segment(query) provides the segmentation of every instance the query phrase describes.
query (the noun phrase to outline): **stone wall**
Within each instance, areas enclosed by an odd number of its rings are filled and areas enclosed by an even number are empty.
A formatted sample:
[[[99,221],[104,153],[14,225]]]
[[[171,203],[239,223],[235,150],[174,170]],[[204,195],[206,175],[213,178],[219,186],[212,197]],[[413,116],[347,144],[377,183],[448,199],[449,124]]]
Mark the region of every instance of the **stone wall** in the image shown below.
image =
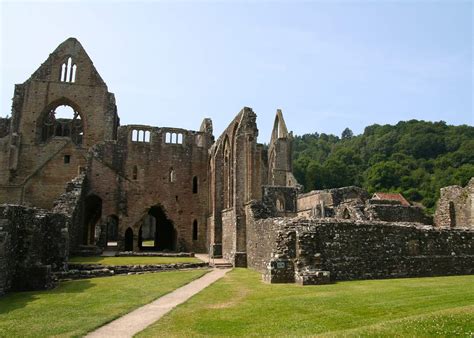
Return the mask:
[[[248,233],[249,242],[248,257],[249,266],[263,273],[264,278],[268,280],[268,275],[277,276],[287,276],[287,282],[293,282],[302,271],[322,272],[321,277],[326,278],[330,276],[331,280],[341,280],[408,277],[465,274],[474,274],[474,231],[467,229],[439,229],[414,223],[399,223],[324,219],[314,220],[298,218],[269,218],[265,219],[254,219]],[[272,231],[277,233],[276,237],[267,233]],[[283,282],[282,278],[276,278],[274,282]]]
[[[434,218],[434,224],[438,227],[469,227],[474,228],[474,178],[471,178],[467,186],[463,188],[459,186],[449,186],[440,189],[440,197],[438,201]]]
[[[399,204],[395,204],[391,203],[383,204],[379,203],[382,201],[373,200],[369,200],[365,208],[365,213],[369,220],[377,220],[389,222],[416,222],[424,224],[432,224],[433,221],[431,217],[427,216],[422,209],[416,206],[407,206]]]
[[[11,118],[4,118],[0,117],[0,138],[6,137],[9,133],[11,121]]]
[[[54,200],[58,198],[64,190],[64,185],[76,176],[86,164],[86,156],[89,148],[98,142],[115,139],[119,121],[116,111],[115,99],[98,73],[86,52],[77,39],[69,38],[56,48],[30,78],[23,83],[15,86],[12,108],[12,120],[8,145],[3,151],[0,164],[0,203],[10,203],[34,206],[47,209],[52,208]],[[70,119],[61,119],[73,121],[72,111],[77,113],[75,126],[81,125],[80,143],[70,137],[72,130],[78,130],[70,125],[65,129],[55,127],[52,134],[46,138],[45,125],[54,125],[60,118],[56,119],[54,112],[60,106],[69,106],[71,114]],[[61,73],[70,58],[75,68],[75,80],[65,81],[61,77]]]
[[[62,214],[48,212],[44,210],[13,205],[0,205],[0,295],[10,290],[32,290],[52,288],[56,284],[51,272],[65,270],[67,266],[68,252],[68,226],[69,218]]]
[[[69,226],[68,230],[69,236],[69,249],[71,253],[77,251],[82,243],[84,228],[84,199],[87,187],[86,173],[82,173],[71,181],[67,183],[65,192],[54,202],[53,212],[63,214],[69,217]]]
[[[277,252],[277,241],[280,229],[284,226],[285,223],[284,218],[266,218],[268,214],[268,210],[264,210],[262,203],[253,201],[246,205],[246,211],[248,223],[247,226],[247,260],[248,266],[262,273],[265,272],[274,252]]]

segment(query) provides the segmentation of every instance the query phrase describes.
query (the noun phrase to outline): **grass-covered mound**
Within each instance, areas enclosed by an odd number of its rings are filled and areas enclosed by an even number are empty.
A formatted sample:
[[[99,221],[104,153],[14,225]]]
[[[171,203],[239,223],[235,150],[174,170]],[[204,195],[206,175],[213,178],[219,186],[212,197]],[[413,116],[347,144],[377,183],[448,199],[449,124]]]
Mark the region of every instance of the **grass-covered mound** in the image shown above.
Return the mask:
[[[24,292],[11,293],[0,298],[0,337],[17,337],[80,336],[100,326],[160,297],[201,276],[208,271],[202,270],[191,270],[193,271],[165,272],[157,274],[149,274],[100,278],[63,282],[57,289],[46,291]]]
[[[229,273],[225,277],[209,287],[141,333],[140,336],[184,337],[197,336],[293,336],[326,335],[354,336],[363,335],[432,336],[473,335],[474,329],[474,276],[463,276],[342,282],[336,284],[320,286],[300,286],[293,284],[265,284],[260,281],[260,274],[250,270],[236,269]]]

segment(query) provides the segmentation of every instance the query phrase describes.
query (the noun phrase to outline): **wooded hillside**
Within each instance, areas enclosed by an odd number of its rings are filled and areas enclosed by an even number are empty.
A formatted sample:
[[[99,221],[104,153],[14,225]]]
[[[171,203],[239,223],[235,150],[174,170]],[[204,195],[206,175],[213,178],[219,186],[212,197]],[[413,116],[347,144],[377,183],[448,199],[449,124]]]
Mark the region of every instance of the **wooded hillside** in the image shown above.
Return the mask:
[[[439,196],[439,188],[449,185],[465,185],[474,174],[474,127],[465,125],[451,126],[442,121],[438,122],[430,122],[412,120],[399,122],[395,125],[380,125],[376,124],[366,127],[362,135],[354,136],[350,129],[346,128],[340,137],[332,135],[314,133],[295,137],[293,145],[294,173],[298,181],[303,184],[306,191],[354,185],[363,187],[371,193],[376,191],[389,192],[401,192],[409,201],[420,202],[432,211]]]

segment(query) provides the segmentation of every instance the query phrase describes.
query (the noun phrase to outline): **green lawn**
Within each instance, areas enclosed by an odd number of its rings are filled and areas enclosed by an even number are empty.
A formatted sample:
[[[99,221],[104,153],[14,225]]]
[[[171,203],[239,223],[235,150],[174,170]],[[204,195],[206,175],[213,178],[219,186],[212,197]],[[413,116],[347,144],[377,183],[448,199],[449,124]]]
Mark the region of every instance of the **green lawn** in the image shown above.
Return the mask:
[[[331,336],[379,336],[383,335],[398,336],[446,336],[461,335],[468,336],[474,334],[474,276],[464,276],[341,282],[335,284],[319,286],[300,286],[292,284],[265,284],[260,281],[260,274],[250,270],[234,269],[222,279],[174,310],[139,335],[144,336],[186,337],[193,336],[249,336],[253,335],[282,336],[326,335]]]
[[[80,336],[161,296],[205,274],[207,270],[190,270],[192,271],[165,272],[150,274],[98,278],[65,282],[61,283],[59,287],[53,290],[32,292],[19,292],[8,294],[0,298],[0,337],[22,337],[29,336],[33,337],[58,336]]]
[[[132,256],[130,257],[71,257],[69,260],[70,263],[95,264],[110,265],[134,265],[157,264],[185,263],[198,263],[202,261],[194,257],[148,257]]]

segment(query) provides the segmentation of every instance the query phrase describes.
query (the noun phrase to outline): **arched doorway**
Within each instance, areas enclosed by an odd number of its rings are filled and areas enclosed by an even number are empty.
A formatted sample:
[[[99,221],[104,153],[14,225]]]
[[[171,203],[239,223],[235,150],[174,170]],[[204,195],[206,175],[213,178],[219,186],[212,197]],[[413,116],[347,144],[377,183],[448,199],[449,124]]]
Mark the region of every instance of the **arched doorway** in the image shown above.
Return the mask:
[[[133,251],[133,231],[130,227],[125,231],[124,242],[124,250],[127,251]]]
[[[165,212],[161,206],[154,206],[149,209],[147,214],[143,217],[140,228],[139,235],[139,245],[140,249],[145,250],[172,251],[176,250],[176,232],[172,221],[168,219]]]
[[[90,195],[85,199],[84,214],[84,228],[83,244],[90,245],[95,244],[95,232],[97,223],[100,221],[102,214],[102,199],[96,195]]]

